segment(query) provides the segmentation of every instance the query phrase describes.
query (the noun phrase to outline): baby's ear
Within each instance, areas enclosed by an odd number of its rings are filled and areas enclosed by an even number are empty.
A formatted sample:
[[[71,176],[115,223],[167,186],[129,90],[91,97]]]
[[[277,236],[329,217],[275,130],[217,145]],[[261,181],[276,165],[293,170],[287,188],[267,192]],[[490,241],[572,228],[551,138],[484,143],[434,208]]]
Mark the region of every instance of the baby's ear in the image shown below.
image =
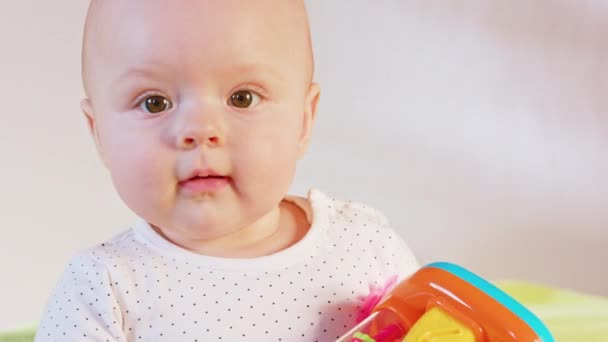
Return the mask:
[[[87,97],[80,102],[81,109],[86,118],[89,130],[97,149],[99,155],[102,160],[103,164],[107,167],[106,161],[104,157],[103,151],[99,137],[94,113],[91,101]]]
[[[316,83],[311,83],[305,100],[303,124],[302,129],[302,133],[300,137],[299,150],[299,159],[303,156],[306,151],[308,147],[311,135],[312,127],[315,121],[317,113],[317,108],[320,96],[320,86]]]

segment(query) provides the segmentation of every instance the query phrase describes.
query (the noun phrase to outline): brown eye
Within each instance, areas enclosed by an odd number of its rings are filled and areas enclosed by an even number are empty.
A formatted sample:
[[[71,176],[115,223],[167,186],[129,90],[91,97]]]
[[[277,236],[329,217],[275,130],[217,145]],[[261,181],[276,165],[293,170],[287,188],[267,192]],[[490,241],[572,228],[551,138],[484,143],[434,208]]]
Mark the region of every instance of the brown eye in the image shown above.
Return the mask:
[[[230,104],[238,108],[248,108],[253,106],[260,101],[259,95],[251,91],[247,90],[242,90],[236,92],[231,95],[230,100]]]
[[[171,108],[172,108],[172,103],[166,98],[162,96],[158,95],[146,97],[142,103],[142,109],[152,114],[156,114],[161,113]]]

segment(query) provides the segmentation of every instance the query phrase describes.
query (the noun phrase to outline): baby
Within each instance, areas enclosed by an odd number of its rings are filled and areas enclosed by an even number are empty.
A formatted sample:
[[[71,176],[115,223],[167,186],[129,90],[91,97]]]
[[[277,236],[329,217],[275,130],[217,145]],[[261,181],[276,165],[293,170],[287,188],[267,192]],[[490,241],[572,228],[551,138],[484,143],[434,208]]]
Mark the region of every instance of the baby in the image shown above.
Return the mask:
[[[35,340],[44,341],[333,341],[355,324],[361,306],[360,297],[368,295],[371,286],[380,287],[393,277],[407,277],[419,267],[409,248],[388,225],[384,215],[362,204],[336,200],[313,188],[305,199],[287,195],[298,161],[308,146],[319,100],[320,88],[313,80],[313,58],[306,10],[302,0],[93,0],[88,11],[83,48],[83,79],[87,97],[80,103],[100,155],[123,202],[141,219],[123,234],[74,256],[49,300]]]

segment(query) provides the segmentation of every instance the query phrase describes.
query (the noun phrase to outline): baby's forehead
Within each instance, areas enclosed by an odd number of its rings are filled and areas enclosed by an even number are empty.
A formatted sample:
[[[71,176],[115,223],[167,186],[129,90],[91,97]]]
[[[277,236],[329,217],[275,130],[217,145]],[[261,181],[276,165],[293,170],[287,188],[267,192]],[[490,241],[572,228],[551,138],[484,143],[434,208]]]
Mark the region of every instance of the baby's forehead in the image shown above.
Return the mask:
[[[169,2],[165,0],[93,0],[87,18],[83,51],[83,72],[86,86],[88,74],[101,63],[137,65],[172,63],[233,66],[254,71],[264,68],[275,69],[283,63],[287,67],[296,65],[312,76],[312,54],[306,12],[302,0],[258,0],[254,1],[234,0],[176,0]],[[223,68],[213,68],[221,73]]]

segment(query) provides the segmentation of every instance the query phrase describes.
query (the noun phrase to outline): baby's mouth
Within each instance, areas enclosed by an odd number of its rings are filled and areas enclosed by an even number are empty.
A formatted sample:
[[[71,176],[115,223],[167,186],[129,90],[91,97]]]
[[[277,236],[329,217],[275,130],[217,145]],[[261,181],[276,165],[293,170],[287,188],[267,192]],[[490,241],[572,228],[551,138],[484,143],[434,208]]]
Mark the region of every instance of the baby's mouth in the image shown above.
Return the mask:
[[[181,188],[188,193],[194,194],[211,193],[216,192],[220,190],[226,186],[229,182],[229,177],[223,176],[195,176],[185,181],[179,182],[180,188]]]
[[[225,176],[196,176],[187,180],[187,181],[201,179],[221,179],[228,178]]]
[[[195,170],[188,179],[179,182],[179,186],[185,191],[192,194],[210,193],[218,191],[227,185],[230,181],[230,177],[221,175],[214,171],[209,169],[210,170]]]

